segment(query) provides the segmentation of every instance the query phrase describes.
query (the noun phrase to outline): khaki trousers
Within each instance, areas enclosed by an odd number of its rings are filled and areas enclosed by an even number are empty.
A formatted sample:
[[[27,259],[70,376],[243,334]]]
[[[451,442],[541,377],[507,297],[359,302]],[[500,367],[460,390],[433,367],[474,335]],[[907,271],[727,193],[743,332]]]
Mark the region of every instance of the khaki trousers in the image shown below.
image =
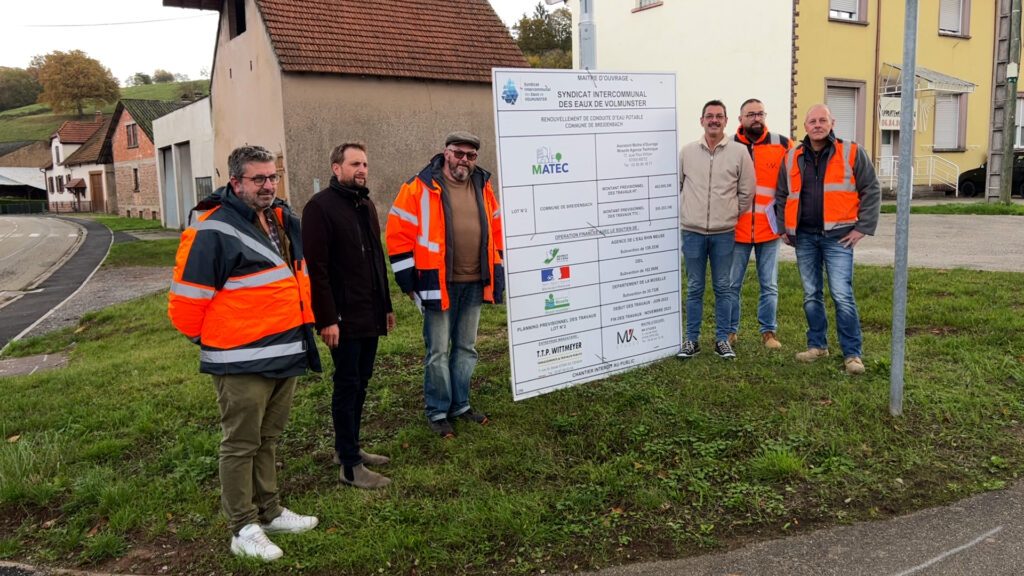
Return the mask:
[[[219,474],[222,492],[221,501],[232,531],[235,535],[246,525],[258,522],[268,523],[281,514],[276,471],[276,441],[287,423],[297,378],[273,379],[253,374],[213,376],[219,407],[222,432],[219,454]]]

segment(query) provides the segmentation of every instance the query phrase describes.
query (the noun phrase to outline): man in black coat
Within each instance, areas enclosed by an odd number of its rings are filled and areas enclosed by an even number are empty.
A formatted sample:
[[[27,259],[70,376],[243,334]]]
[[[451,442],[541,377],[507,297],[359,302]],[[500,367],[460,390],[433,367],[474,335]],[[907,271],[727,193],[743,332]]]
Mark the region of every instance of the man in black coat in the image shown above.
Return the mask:
[[[389,457],[368,453],[361,449],[359,438],[361,416],[380,336],[385,336],[395,325],[377,213],[366,186],[368,167],[366,148],[362,143],[345,143],[336,147],[331,154],[333,176],[329,187],[316,193],[303,209],[302,234],[311,281],[312,303],[317,328],[323,341],[330,349],[335,367],[333,379],[332,416],[335,433],[335,460],[340,466],[339,478],[341,482],[364,489],[382,488],[390,483],[390,479],[365,467],[387,464]]]

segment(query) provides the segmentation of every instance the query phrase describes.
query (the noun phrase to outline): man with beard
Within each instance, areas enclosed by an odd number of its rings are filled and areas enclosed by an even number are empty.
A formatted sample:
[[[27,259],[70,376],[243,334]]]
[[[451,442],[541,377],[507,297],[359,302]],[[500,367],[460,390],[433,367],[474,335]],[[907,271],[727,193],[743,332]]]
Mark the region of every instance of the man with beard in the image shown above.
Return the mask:
[[[805,120],[806,136],[800,144],[788,152],[783,166],[778,175],[775,207],[778,220],[784,222],[785,232],[783,240],[794,247],[804,293],[804,309],[807,321],[807,350],[796,354],[796,360],[809,363],[828,356],[826,309],[823,296],[823,269],[827,276],[831,296],[835,306],[837,331],[846,373],[853,375],[864,374],[865,368],[862,359],[862,334],[858,310],[853,291],[854,248],[865,235],[873,235],[878,224],[881,198],[880,185],[867,153],[854,142],[846,142],[836,137],[833,131],[835,121],[828,107],[818,103],[808,110]]]
[[[390,479],[366,467],[388,464],[389,457],[365,452],[360,446],[360,423],[380,337],[386,335],[395,326],[377,212],[366,187],[368,164],[365,144],[355,142],[341,144],[334,149],[330,158],[333,175],[329,187],[317,193],[306,205],[303,212],[303,238],[306,248],[311,282],[313,311],[321,338],[330,350],[335,367],[331,412],[335,434],[334,461],[340,465],[339,480],[343,483],[365,489],[381,488],[391,483]]]
[[[727,120],[725,104],[718,100],[711,100],[704,105],[700,121],[705,133],[699,140],[684,146],[680,154],[681,195],[680,204],[681,233],[687,280],[686,315],[686,336],[677,357],[690,358],[700,352],[699,339],[702,319],[706,269],[709,261],[715,298],[716,331],[714,349],[720,358],[735,359],[735,353],[728,341],[729,315],[731,308],[730,276],[737,215],[749,209],[754,191],[755,179],[753,162],[742,145],[725,136],[724,130]]]
[[[751,252],[755,253],[760,292],[757,315],[763,345],[770,350],[783,347],[776,336],[777,326],[778,289],[777,285],[779,237],[782,228],[776,224],[774,209],[775,191],[779,169],[792,143],[788,137],[768,132],[765,121],[767,114],[761,101],[752,98],[741,104],[740,125],[734,140],[746,147],[753,161],[756,175],[756,185],[754,199],[749,209],[739,214],[735,230],[735,246],[733,254],[731,277],[732,303],[730,314],[728,342],[735,347],[740,322],[741,292]]]
[[[228,159],[229,183],[204,199],[190,212],[188,228],[181,234],[169,296],[168,313],[173,326],[200,347],[200,372],[213,375],[222,429],[218,463],[222,506],[233,535],[230,545],[232,554],[270,561],[283,557],[282,550],[268,539],[267,534],[305,532],[317,526],[318,518],[296,514],[281,506],[277,478],[276,443],[287,422],[298,377],[309,369],[319,372],[321,367],[312,327],[314,320],[309,304],[309,292],[299,222],[286,203],[276,197],[277,171],[274,154],[262,146],[242,146],[232,151]]]
[[[479,137],[467,132],[453,132],[446,137],[444,150],[433,157],[429,164],[402,186],[388,215],[386,230],[387,248],[397,284],[420,308],[423,314],[423,337],[426,346],[424,384],[425,412],[430,429],[443,438],[454,438],[452,423],[457,420],[487,425],[488,417],[472,408],[469,401],[470,383],[477,359],[475,347],[482,302],[501,303],[504,285],[501,217],[488,172],[476,165],[480,143]]]

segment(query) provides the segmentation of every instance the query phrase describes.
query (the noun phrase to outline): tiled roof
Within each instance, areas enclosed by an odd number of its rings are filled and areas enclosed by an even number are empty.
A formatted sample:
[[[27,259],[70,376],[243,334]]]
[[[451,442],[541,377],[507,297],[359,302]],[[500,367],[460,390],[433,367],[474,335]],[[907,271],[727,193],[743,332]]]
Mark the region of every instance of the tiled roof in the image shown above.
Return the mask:
[[[88,140],[78,150],[63,160],[62,165],[103,164],[112,162],[111,144],[109,134],[113,116],[106,116],[100,126]]]
[[[153,141],[152,122],[156,119],[189,104],[189,102],[130,99],[121,99],[114,112],[115,123],[119,118],[122,110],[128,110],[136,124],[141,127],[151,142]]]
[[[0,158],[0,167],[45,167],[52,162],[52,156],[50,147],[48,143],[43,141],[37,141],[33,142],[21,142],[22,145],[12,150],[4,145],[0,145],[0,151],[3,155]],[[7,149],[7,153],[2,151]]]
[[[490,83],[492,67],[526,67],[527,63],[507,29],[487,0],[389,0],[377,1],[355,0],[256,0],[283,71],[363,75]]]
[[[82,121],[65,121],[58,129],[55,133],[60,139],[62,143],[81,144],[85,142],[103,125],[103,121],[84,122]]]

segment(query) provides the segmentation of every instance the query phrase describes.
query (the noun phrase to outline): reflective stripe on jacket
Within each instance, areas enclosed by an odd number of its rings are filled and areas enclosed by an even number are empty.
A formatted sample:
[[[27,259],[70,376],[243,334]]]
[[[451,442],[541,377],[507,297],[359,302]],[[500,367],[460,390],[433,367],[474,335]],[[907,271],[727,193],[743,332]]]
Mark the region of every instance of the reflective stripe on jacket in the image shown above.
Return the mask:
[[[299,222],[284,202],[276,201],[273,208],[290,242],[293,261],[290,267],[253,221],[256,214],[227,188],[220,189],[194,209],[189,226],[182,234],[176,257],[173,279],[169,294],[168,314],[174,327],[201,346],[200,372],[212,374],[259,374],[273,379],[301,375],[308,368],[319,372],[320,365],[311,326],[314,321],[310,300],[310,281],[303,256]]]
[[[843,141],[836,138],[834,144],[834,150],[827,163],[824,181],[824,192],[823,203],[824,207],[823,228],[826,233],[837,228],[852,226],[857,223],[860,204],[860,200],[854,175],[854,168],[857,156],[857,144],[852,142],[848,143],[849,155],[845,154]],[[789,186],[785,209],[785,227],[787,234],[796,235],[799,216],[799,199],[802,183],[802,175],[799,159],[804,153],[805,145],[801,144],[788,152],[785,162],[785,169],[789,177]]]
[[[445,223],[451,212],[448,206],[448,196],[444,189],[443,154],[437,154],[421,172],[402,186],[388,215],[385,235],[388,252],[396,282],[404,293],[416,292],[426,308],[447,310],[449,306],[447,283],[448,272],[452,269],[452,231]],[[504,285],[501,208],[495,197],[488,172],[477,167],[471,175],[479,210],[481,229],[481,277],[484,301],[499,304],[502,300]]]
[[[748,139],[740,126],[734,139],[747,147],[754,164],[756,176],[755,196],[751,208],[739,214],[735,231],[735,241],[743,243],[759,243],[771,241],[779,237],[781,229],[776,220],[774,207],[776,186],[779,170],[783,163],[787,152],[793,145],[793,141],[784,136],[768,132],[766,127],[760,138],[753,142]]]

